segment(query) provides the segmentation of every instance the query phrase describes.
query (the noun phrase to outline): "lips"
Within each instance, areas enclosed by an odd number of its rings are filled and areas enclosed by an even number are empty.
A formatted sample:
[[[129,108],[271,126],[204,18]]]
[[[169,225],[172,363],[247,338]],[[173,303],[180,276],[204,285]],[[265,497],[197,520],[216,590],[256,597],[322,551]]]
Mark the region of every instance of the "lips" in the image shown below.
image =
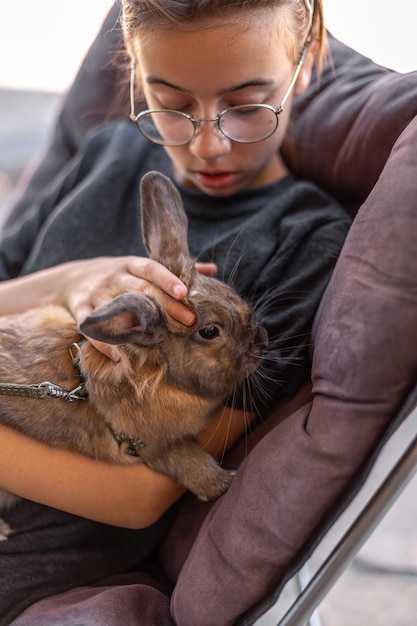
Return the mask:
[[[238,179],[238,174],[233,172],[212,172],[198,171],[193,174],[201,185],[207,188],[219,190],[230,186],[234,184]]]

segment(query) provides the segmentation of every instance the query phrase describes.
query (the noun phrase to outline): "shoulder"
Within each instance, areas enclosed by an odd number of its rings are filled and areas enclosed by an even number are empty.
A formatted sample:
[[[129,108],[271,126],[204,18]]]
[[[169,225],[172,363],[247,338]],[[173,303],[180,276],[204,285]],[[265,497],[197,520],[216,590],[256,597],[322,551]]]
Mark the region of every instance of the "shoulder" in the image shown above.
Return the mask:
[[[125,121],[114,121],[99,126],[88,132],[82,145],[80,150],[81,154],[100,157],[109,155],[109,153],[119,153],[131,156],[147,149],[151,145],[138,133],[133,124]]]
[[[84,178],[89,174],[94,177],[112,176],[114,181],[118,183],[120,175],[121,180],[130,180],[139,178],[147,171],[154,169],[162,171],[167,169],[166,162],[168,158],[165,152],[161,147],[151,143],[142,136],[132,122],[126,121],[113,121],[95,128],[88,133],[78,155],[80,177]]]

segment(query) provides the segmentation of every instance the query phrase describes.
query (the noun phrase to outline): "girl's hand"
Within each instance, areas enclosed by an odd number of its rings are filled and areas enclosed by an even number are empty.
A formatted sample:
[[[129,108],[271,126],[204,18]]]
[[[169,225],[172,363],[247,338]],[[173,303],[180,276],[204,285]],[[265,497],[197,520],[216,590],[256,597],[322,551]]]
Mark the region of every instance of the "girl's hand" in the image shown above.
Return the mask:
[[[148,291],[150,286],[157,290],[159,300],[170,316],[187,326],[192,325],[195,321],[195,314],[180,301],[187,295],[187,289],[183,282],[164,266],[157,262],[147,258],[130,256],[126,257],[101,257],[88,260],[78,261],[67,264],[67,275],[62,285],[61,296],[62,302],[72,313],[79,325],[90,313],[109,300],[108,289],[118,291],[133,290],[139,292]],[[90,340],[97,349],[113,360],[119,360],[117,347]],[[213,275],[217,269],[215,265],[198,263],[196,267],[202,274]]]
[[[115,293],[131,290],[143,291],[152,288],[170,316],[187,326],[192,325],[195,320],[195,314],[180,301],[187,295],[187,289],[183,282],[160,263],[146,258],[131,256],[123,257],[102,257],[65,263],[24,276],[0,282],[0,315],[7,315],[22,312],[30,308],[50,304],[60,304],[70,310],[79,325],[90,313],[110,299],[112,290]],[[114,360],[118,360],[117,349],[113,346],[92,341],[93,345],[100,351]],[[216,273],[216,266],[211,263],[204,264],[199,263],[195,266],[202,274],[211,275]]]

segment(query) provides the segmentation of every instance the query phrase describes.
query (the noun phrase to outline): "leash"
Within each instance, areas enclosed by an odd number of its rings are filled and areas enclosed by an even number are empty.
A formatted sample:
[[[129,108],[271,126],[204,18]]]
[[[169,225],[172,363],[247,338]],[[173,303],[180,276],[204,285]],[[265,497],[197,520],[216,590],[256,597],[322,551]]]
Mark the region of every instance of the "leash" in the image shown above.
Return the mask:
[[[69,402],[88,399],[88,395],[84,378],[80,371],[80,347],[78,343],[74,343],[70,345],[69,351],[72,362],[78,373],[80,380],[80,384],[75,388],[71,390],[66,390],[62,387],[48,381],[32,384],[0,383],[0,395],[7,396],[27,397],[35,399],[54,398],[59,398]],[[106,424],[120,449],[123,444],[127,444],[124,452],[130,456],[140,457],[140,450],[146,447],[146,443],[140,439],[129,435],[123,432],[117,432],[110,423],[106,419]]]
[[[0,383],[0,395],[7,396],[29,397],[35,399],[42,399],[50,397],[55,398],[61,398],[69,402],[76,400],[85,400],[87,397],[85,391],[84,383],[72,390],[66,390],[58,385],[47,381],[41,383],[28,385],[20,384],[14,384]]]
[[[79,370],[79,355],[80,347],[76,342],[70,345],[69,351],[73,365],[78,370],[81,383],[75,388],[71,390],[67,390],[60,386],[48,381],[32,384],[0,383],[0,395],[10,396],[27,397],[35,399],[54,398],[58,398],[63,399],[68,402],[87,399],[87,393],[84,379]]]

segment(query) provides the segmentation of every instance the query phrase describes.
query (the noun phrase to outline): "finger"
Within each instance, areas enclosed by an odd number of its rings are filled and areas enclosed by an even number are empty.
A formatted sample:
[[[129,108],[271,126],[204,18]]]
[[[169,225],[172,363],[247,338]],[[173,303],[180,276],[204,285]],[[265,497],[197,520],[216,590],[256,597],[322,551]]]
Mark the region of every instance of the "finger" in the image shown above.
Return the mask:
[[[192,326],[196,320],[196,316],[194,312],[190,309],[180,302],[173,299],[162,294],[160,300],[166,311],[168,315],[186,326]]]
[[[115,362],[119,362],[121,357],[116,346],[108,344],[87,338],[88,340],[97,350],[110,359]]]
[[[181,298],[175,299],[157,286],[147,281],[129,274],[123,277],[122,282],[124,289],[140,293],[153,294],[160,302],[170,316],[187,326],[191,326],[195,322],[196,316],[190,309],[179,301],[187,294],[187,290],[181,281],[178,281],[181,287]]]
[[[89,342],[100,352],[106,356],[110,359],[116,362],[120,361],[120,356],[116,346],[94,340],[84,335]],[[80,303],[74,306],[73,314],[75,318],[77,324],[79,329],[80,325],[94,310],[92,306],[88,304],[84,303]]]
[[[149,259],[133,258],[128,265],[128,271],[135,276],[139,278],[145,279],[169,295],[178,300],[183,299],[187,294],[187,287],[176,275],[171,272],[164,266],[156,261]]]
[[[202,274],[208,276],[214,276],[217,272],[217,265],[214,263],[205,263],[197,262],[195,265],[196,269]]]

